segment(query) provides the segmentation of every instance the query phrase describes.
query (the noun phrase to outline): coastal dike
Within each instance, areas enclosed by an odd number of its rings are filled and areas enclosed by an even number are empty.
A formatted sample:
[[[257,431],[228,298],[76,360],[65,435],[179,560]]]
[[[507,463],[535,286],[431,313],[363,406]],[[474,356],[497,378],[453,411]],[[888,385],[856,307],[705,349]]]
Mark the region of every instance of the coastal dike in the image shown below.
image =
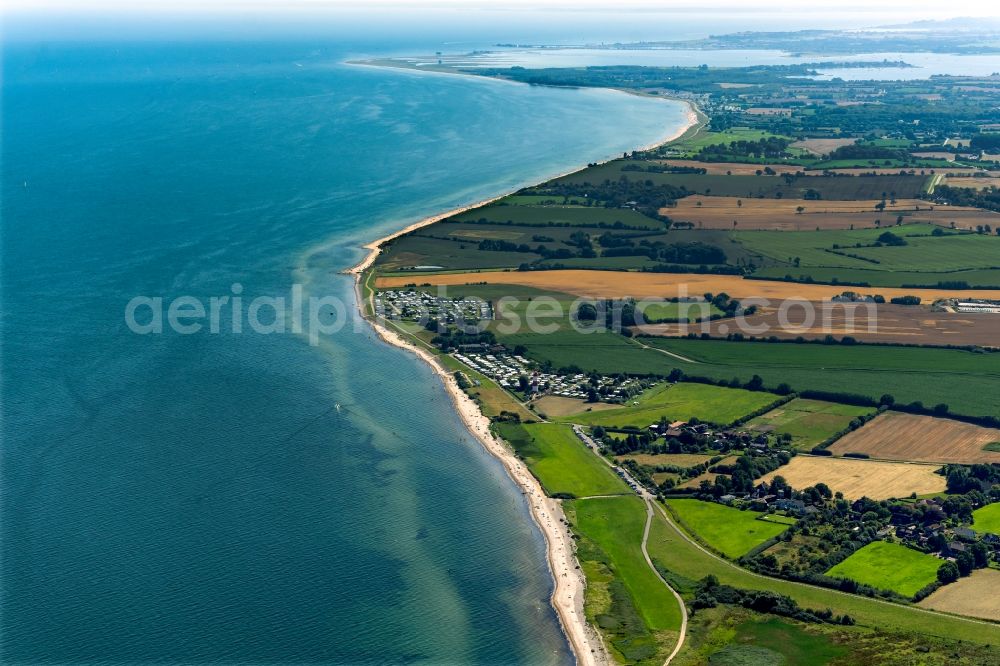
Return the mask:
[[[382,340],[391,345],[411,352],[430,366],[442,382],[456,410],[469,430],[488,452],[501,462],[510,478],[519,488],[524,496],[533,519],[545,539],[548,565],[554,584],[550,600],[577,663],[581,666],[606,666],[614,663],[600,633],[587,622],[584,607],[586,580],[576,558],[574,541],[559,500],[547,497],[538,481],[516,456],[512,448],[492,432],[490,419],[483,414],[476,403],[460,388],[451,373],[440,363],[433,350],[391,328],[389,322],[379,321],[364,294],[363,284],[367,283],[383,245],[396,238],[453,216],[491,203],[511,193],[507,193],[425,218],[398,231],[363,245],[368,252],[361,262],[343,272],[354,276],[357,305],[361,314],[371,325]],[[684,125],[674,130],[665,138],[636,150],[649,150],[701,130],[706,118],[691,102],[684,101],[689,106]],[[561,177],[588,168],[581,167],[552,177]]]

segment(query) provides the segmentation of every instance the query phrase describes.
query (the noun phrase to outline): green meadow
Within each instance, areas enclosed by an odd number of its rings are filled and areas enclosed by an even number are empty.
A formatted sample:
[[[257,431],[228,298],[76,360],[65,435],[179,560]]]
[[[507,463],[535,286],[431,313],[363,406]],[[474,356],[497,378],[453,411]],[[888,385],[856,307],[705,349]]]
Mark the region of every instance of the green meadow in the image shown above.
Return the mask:
[[[616,498],[597,498],[571,501],[564,504],[567,516],[580,540],[577,554],[588,580],[586,596],[587,618],[609,635],[611,645],[626,663],[661,663],[671,648],[681,622],[680,608],[674,596],[648,566],[640,549],[646,517],[645,504],[639,497],[629,496]]]
[[[758,545],[783,533],[789,526],[779,523],[760,520],[761,513],[729,507],[721,504],[693,499],[673,499],[665,502],[677,515],[684,525],[707,544],[717,551],[732,559],[737,559]]]
[[[772,428],[775,434],[791,435],[791,443],[798,448],[810,448],[819,444],[832,435],[847,427],[854,418],[874,412],[874,408],[848,405],[801,398],[797,398],[748,422],[746,426],[754,428]]]
[[[746,621],[736,626],[728,645],[710,654],[708,663],[714,666],[749,666],[759,664],[793,664],[797,666],[823,666],[848,653],[848,648],[832,643],[829,638],[821,633],[807,631],[801,626],[773,616],[764,616]]]
[[[575,435],[569,426],[545,423],[524,425],[511,423],[498,423],[496,427],[501,437],[510,443],[542,485],[547,494],[578,497],[630,493],[629,488],[599,457],[590,451]]]
[[[937,569],[942,565],[941,560],[898,544],[877,541],[868,544],[826,572],[826,576],[837,578],[846,578],[879,589],[890,590],[906,597],[911,597],[922,588],[936,580]]]
[[[978,509],[973,512],[973,517],[974,521],[972,528],[978,532],[985,532],[1000,535],[1000,503],[993,503]]]
[[[587,425],[621,427],[632,426],[643,428],[664,418],[670,421],[697,418],[703,421],[726,425],[775,401],[779,397],[769,393],[725,388],[704,384],[684,383],[674,384],[662,383],[648,390],[631,402],[621,408],[582,413],[561,418],[560,420]]]

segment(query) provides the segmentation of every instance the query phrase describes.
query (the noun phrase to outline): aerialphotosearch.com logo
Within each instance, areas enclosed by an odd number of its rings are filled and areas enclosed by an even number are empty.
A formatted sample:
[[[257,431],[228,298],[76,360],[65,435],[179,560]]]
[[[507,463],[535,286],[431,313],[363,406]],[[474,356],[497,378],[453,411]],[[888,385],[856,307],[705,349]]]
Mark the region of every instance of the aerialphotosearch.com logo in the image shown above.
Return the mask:
[[[243,284],[233,283],[227,295],[209,297],[207,301],[191,295],[178,296],[166,303],[162,296],[137,296],[129,300],[125,308],[125,322],[130,331],[139,335],[162,334],[166,326],[172,332],[183,335],[190,335],[206,331],[212,334],[228,333],[240,334],[246,331],[264,335],[290,333],[307,335],[311,345],[318,345],[321,336],[338,333],[348,321],[348,308],[342,299],[332,295],[304,297],[302,284],[293,284],[288,296],[257,296],[249,300],[243,297]],[[355,317],[355,322],[360,331],[360,318]]]
[[[846,292],[839,301],[815,302],[796,299],[771,300],[764,298],[730,299],[726,294],[691,296],[685,284],[680,284],[674,297],[667,299],[598,299],[579,297],[570,303],[545,295],[527,299],[527,303],[512,295],[489,300],[466,296],[451,296],[446,286],[418,290],[414,287],[374,293],[370,303],[375,319],[394,328],[405,321],[437,334],[480,335],[488,329],[500,335],[528,332],[545,336],[569,328],[582,334],[609,333],[632,335],[776,337],[830,335],[863,332],[870,334],[878,332],[878,312],[873,298]],[[354,332],[363,332],[366,326],[354,304],[332,295],[305,297],[302,284],[292,284],[288,296],[243,297],[243,284],[233,283],[229,294],[202,299],[185,294],[167,302],[162,296],[135,296],[125,306],[125,322],[130,331],[139,335],[160,334],[167,330],[183,335],[251,332],[264,335],[287,333],[305,335],[314,347],[322,337],[336,334],[352,321]],[[671,319],[647,320],[648,307],[663,310],[666,304],[679,313]]]

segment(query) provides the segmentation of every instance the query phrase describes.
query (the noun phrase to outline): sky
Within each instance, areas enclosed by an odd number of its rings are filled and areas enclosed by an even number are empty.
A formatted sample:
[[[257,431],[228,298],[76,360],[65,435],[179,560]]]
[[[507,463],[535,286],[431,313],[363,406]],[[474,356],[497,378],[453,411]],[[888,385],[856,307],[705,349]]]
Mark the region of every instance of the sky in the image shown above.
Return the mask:
[[[450,53],[462,46],[476,48],[498,42],[569,44],[699,39],[709,35],[746,31],[782,31],[804,29],[860,28],[899,24],[917,20],[968,17],[1000,19],[1000,0],[971,0],[949,3],[934,0],[241,0],[0,0],[0,43],[88,39],[131,40],[187,38],[194,39],[252,39],[264,36],[350,40],[392,39],[401,46],[406,43],[440,44]]]
[[[111,10],[128,12],[149,11],[187,12],[248,11],[314,11],[318,9],[374,8],[395,9],[440,9],[533,11],[537,10],[592,11],[609,9],[607,0],[347,0],[3,0],[5,11],[68,9],[75,11],[104,11]],[[681,11],[702,13],[713,10],[745,13],[754,12],[783,12],[895,16],[901,21],[929,18],[945,18],[957,16],[983,16],[1000,17],[1000,3],[990,0],[967,0],[957,3],[943,3],[939,0],[878,0],[866,2],[858,0],[707,0],[615,0],[612,11]]]

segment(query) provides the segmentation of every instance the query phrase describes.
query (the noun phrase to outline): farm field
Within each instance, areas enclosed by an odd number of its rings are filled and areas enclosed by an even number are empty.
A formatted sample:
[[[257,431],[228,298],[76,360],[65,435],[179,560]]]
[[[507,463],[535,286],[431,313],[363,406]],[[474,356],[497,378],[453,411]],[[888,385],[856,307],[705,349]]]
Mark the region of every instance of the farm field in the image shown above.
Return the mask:
[[[943,562],[934,557],[897,544],[877,541],[868,544],[826,572],[826,576],[837,578],[846,578],[878,589],[889,590],[906,597],[911,597],[922,588],[936,580],[937,570]]]
[[[1000,627],[986,626],[959,618],[930,615],[905,606],[883,603],[867,598],[772,578],[757,576],[734,565],[721,561],[702,551],[685,539],[680,532],[657,512],[651,530],[647,548],[653,561],[659,566],[679,576],[695,582],[710,574],[716,576],[721,583],[749,590],[769,590],[792,597],[805,608],[829,608],[838,614],[848,613],[854,617],[859,626],[872,629],[909,631],[956,640],[964,640],[980,645],[1000,645]]]
[[[825,155],[843,146],[852,145],[857,142],[857,137],[847,137],[843,138],[809,138],[796,141],[789,145],[790,148],[799,148],[816,155]]]
[[[531,404],[534,410],[539,414],[543,414],[548,418],[556,418],[575,414],[589,410],[598,411],[617,408],[617,406],[609,403],[589,403],[582,399],[570,398],[553,395],[546,395],[535,400]]]
[[[914,415],[890,411],[881,415],[861,428],[846,435],[830,446],[829,450],[838,455],[849,453],[865,453],[873,458],[882,459],[943,463],[1000,463],[1000,452],[982,450],[990,442],[1000,441],[1000,430],[978,426],[948,419]]]
[[[711,303],[705,302],[650,302],[643,305],[638,309],[645,321],[650,322],[669,320],[687,319],[689,321],[698,321],[713,315],[721,315],[722,311]]]
[[[689,420],[695,417],[703,421],[725,425],[777,400],[778,396],[764,392],[753,392],[742,389],[723,388],[704,384],[682,383],[673,385],[664,383],[647,390],[634,401],[623,407],[592,412],[584,412],[559,418],[563,421],[592,426],[635,427],[642,428],[666,418],[670,421],[679,420]]]
[[[932,236],[933,225],[921,224],[907,224],[887,230],[873,228],[849,230],[810,231],[806,232],[735,231],[732,236],[750,252],[790,264],[799,259],[799,270],[813,266],[853,268],[872,270],[946,272],[967,269],[996,268],[1000,254],[1000,237],[947,231],[942,236]],[[904,246],[874,246],[880,236],[888,232],[906,241]]]
[[[800,489],[823,482],[834,492],[841,491],[847,499],[858,499],[865,497],[876,500],[907,497],[914,492],[919,495],[942,492],[946,489],[946,477],[935,473],[938,467],[934,465],[889,462],[801,455],[795,457],[786,465],[764,476],[761,480],[769,482],[776,476],[782,476],[792,487]]]
[[[540,363],[549,362],[556,368],[575,368],[609,374],[621,372],[643,376],[669,374],[675,367],[688,374],[728,382],[734,378],[746,383],[756,374],[763,378],[765,388],[775,389],[784,382],[797,391],[811,390],[855,394],[875,400],[889,391],[901,404],[920,400],[926,405],[949,404],[952,413],[978,416],[996,414],[995,388],[1000,372],[1000,354],[929,348],[747,342],[647,337],[629,339],[613,334],[582,335],[571,331],[560,331],[550,335],[529,333],[503,336],[504,344],[527,346],[527,356]]]
[[[787,266],[766,266],[754,272],[753,279],[794,279],[802,283],[819,282],[824,283],[867,284],[872,286],[860,288],[920,286],[925,287],[940,287],[942,283],[962,283],[973,289],[1000,289],[1000,269],[982,269],[941,272],[907,271],[884,271],[856,268],[810,267],[795,268]],[[953,291],[953,295],[965,297],[965,289]]]
[[[711,547],[732,559],[737,559],[758,545],[782,533],[787,529],[786,525],[760,520],[761,513],[745,511],[712,502],[705,502],[694,499],[672,499],[666,501],[667,506],[674,510],[684,525]]]
[[[981,189],[987,189],[991,187],[996,187],[1000,186],[1000,178],[984,176],[979,176],[975,177],[946,177],[944,184],[953,187]]]
[[[553,182],[560,184],[598,184],[606,180],[617,181],[622,177],[631,180],[647,180],[659,185],[668,185],[686,190],[692,193],[720,196],[755,198],[778,198],[803,199],[810,190],[817,193],[822,200],[866,200],[892,196],[902,199],[919,198],[929,177],[924,176],[881,175],[864,177],[811,175],[791,176],[789,181],[780,176],[691,174],[665,173],[629,170],[624,168],[632,163],[628,160],[618,160],[563,177]]]
[[[900,214],[906,223],[925,223],[948,227],[953,221],[958,228],[965,229],[983,224],[996,224],[1000,219],[1000,214],[973,208],[947,207],[935,208],[933,204],[915,199],[898,200],[895,204],[886,202],[885,212],[878,212],[875,207],[879,200],[859,201],[835,201],[792,199],[748,199],[732,197],[693,195],[676,201],[676,205],[660,209],[660,213],[680,222],[690,222],[700,229],[808,231],[875,228],[877,219],[888,229]]]
[[[815,317],[810,326],[804,309],[798,306],[786,310],[784,321],[779,306],[759,306],[757,312],[744,318],[747,334],[754,330],[759,337],[776,337],[780,339],[794,339],[800,337],[810,340],[825,339],[828,334],[839,339],[847,335],[863,342],[953,346],[972,345],[987,347],[1000,347],[1000,316],[983,313],[938,312],[922,307],[882,304],[811,302]],[[693,324],[645,324],[632,330],[645,335],[684,336],[690,333],[708,333],[711,337],[725,338],[727,334],[738,331],[732,319],[721,319]],[[855,288],[865,292],[878,293],[878,288]]]
[[[978,509],[973,512],[973,529],[979,532],[985,532],[1000,535],[1000,503],[993,503]]]
[[[568,426],[556,424],[521,424],[501,423],[496,425],[500,435],[513,446],[518,455],[524,460],[549,495],[568,495],[579,497],[598,495],[624,494],[629,492],[628,488],[607,465],[589,451]]]
[[[1000,621],[1000,594],[996,594],[995,590],[1000,590],[1000,571],[992,569],[974,570],[970,576],[962,578],[955,582],[942,587],[917,604],[919,606],[945,612],[981,618],[989,620]]]
[[[663,465],[672,465],[680,467],[690,467],[707,462],[712,456],[708,454],[686,454],[682,453],[674,454],[659,454],[630,453],[616,457],[620,460],[629,459],[635,460],[639,464],[652,466]]]
[[[521,225],[536,227],[560,226],[610,228],[618,227],[646,229],[653,230],[666,228],[663,223],[630,209],[608,208],[600,206],[550,205],[505,205],[501,202],[460,214],[449,219],[460,222],[487,223],[516,226]]]
[[[701,131],[693,136],[685,137],[671,144],[670,148],[674,150],[695,152],[707,146],[726,144],[736,141],[758,141],[765,138],[779,136],[766,131],[743,127],[734,127],[719,131]]]
[[[874,412],[874,408],[849,405],[801,398],[797,398],[747,422],[746,427],[751,429],[772,431],[776,434],[786,434],[792,437],[791,443],[798,448],[811,448],[848,426],[854,418]]]
[[[767,166],[778,174],[792,174],[804,170],[804,167],[798,165],[778,164],[753,164],[733,162],[701,162],[696,160],[680,159],[657,160],[657,162],[667,166],[697,168],[705,169],[708,175],[757,175],[757,171],[761,171]]]
[[[748,298],[753,297],[774,299],[827,300],[849,288],[842,285],[805,284],[741,278],[737,276],[703,274],[605,272],[568,269],[558,270],[516,272],[452,273],[433,275],[380,277],[375,281],[378,288],[400,287],[417,280],[435,285],[462,285],[468,283],[508,284],[528,286],[547,291],[556,291],[593,298],[644,298],[657,299],[695,296],[706,292],[717,293],[724,292],[735,298]],[[959,295],[965,298],[1000,299],[1000,289],[973,289],[965,290],[894,288],[879,287],[878,292],[887,298],[910,295],[918,296],[928,302]]]
[[[676,600],[670,591],[656,576],[645,561],[640,547],[646,518],[646,509],[642,500],[634,496],[615,498],[597,498],[565,502],[564,508],[575,533],[581,537],[577,555],[588,580],[585,607],[588,619],[609,634],[612,647],[629,663],[662,663],[680,627],[681,613]]]

